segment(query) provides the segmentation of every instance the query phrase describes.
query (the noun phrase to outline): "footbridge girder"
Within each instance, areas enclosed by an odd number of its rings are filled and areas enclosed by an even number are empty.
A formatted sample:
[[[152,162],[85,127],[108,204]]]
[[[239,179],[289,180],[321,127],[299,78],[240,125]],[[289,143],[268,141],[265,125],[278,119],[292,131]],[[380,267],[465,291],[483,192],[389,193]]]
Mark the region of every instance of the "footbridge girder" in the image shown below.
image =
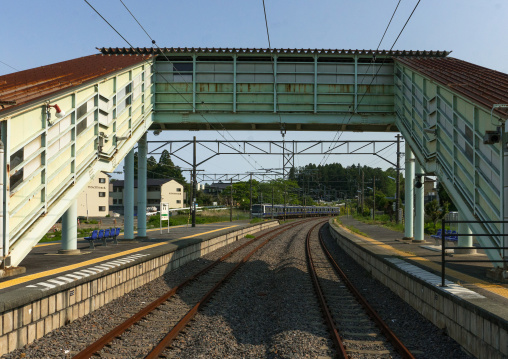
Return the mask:
[[[205,130],[223,129],[234,130],[279,130],[282,123],[289,130],[336,131],[395,131],[393,71],[395,56],[447,56],[447,51],[408,51],[337,50],[255,49],[180,48],[149,49],[101,48],[102,54],[154,54],[155,109],[153,129],[170,130],[174,129]]]

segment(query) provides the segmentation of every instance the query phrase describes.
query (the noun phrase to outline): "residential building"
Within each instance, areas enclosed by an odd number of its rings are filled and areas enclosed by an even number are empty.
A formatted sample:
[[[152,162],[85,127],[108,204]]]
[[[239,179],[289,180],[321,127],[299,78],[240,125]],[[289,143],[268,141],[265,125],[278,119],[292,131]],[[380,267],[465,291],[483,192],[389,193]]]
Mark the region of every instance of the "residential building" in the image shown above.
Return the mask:
[[[160,202],[168,203],[170,208],[184,208],[184,190],[183,185],[171,178],[167,178],[165,179],[147,179],[147,207],[155,207],[160,211]],[[114,213],[124,214],[124,190],[125,182],[122,180],[112,181],[112,190],[110,194],[112,202],[110,208]],[[137,213],[137,202],[138,182],[135,180],[134,187],[134,201],[135,213]]]
[[[438,196],[437,192],[436,183],[437,183],[435,179],[430,177],[425,176],[424,187],[424,203],[427,203],[433,200],[438,200]]]
[[[95,176],[88,184],[78,197],[78,206],[77,215],[87,217],[104,217],[109,214],[110,206],[110,197],[109,195],[111,190],[110,185],[110,175],[105,172],[98,172]]]

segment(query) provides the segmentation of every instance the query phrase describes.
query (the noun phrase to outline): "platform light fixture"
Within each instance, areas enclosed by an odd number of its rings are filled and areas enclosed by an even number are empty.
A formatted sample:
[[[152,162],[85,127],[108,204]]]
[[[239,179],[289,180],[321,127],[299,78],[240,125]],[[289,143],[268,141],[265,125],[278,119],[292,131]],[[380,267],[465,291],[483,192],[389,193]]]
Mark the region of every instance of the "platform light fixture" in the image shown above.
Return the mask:
[[[65,112],[56,104],[52,105],[47,104],[46,107],[46,111],[47,119],[48,123],[53,124],[53,121],[51,121],[51,114],[50,109],[53,108],[56,110],[56,114],[55,115],[57,119],[60,119],[64,117],[65,116]]]

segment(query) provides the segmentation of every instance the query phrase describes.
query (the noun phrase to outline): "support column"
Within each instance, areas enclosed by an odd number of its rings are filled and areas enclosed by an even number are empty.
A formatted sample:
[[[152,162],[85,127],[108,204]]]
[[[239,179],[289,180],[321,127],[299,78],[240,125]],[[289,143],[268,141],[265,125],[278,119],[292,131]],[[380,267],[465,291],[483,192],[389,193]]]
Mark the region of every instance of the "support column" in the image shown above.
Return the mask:
[[[458,234],[470,234],[467,236],[458,236],[458,240],[457,247],[473,247],[473,240],[472,231],[467,223],[458,223]],[[476,254],[476,249],[455,249],[454,253],[461,254]],[[464,221],[468,219],[464,217],[463,212],[459,212],[458,221]]]
[[[413,206],[414,184],[415,164],[414,155],[407,141],[405,143],[405,210],[404,214],[405,218],[405,235],[403,239],[409,240],[413,240],[413,220],[414,204]]]
[[[77,249],[77,199],[73,199],[70,206],[67,210],[62,217],[62,235],[61,248],[57,253],[64,254],[79,254],[81,251]]]
[[[421,179],[422,184],[420,188],[415,188],[415,219],[414,234],[414,238],[413,242],[424,242],[424,177],[426,176],[422,176]],[[423,173],[423,168],[418,161],[416,161],[415,170],[417,175]]]
[[[138,173],[137,208],[137,225],[138,229],[137,238],[142,239],[147,239],[146,230],[146,219],[147,197],[147,136],[145,132],[138,142]]]
[[[124,185],[124,194],[123,192],[124,200],[124,240],[134,240],[134,149],[132,149],[125,158],[125,167],[124,176],[125,180]]]

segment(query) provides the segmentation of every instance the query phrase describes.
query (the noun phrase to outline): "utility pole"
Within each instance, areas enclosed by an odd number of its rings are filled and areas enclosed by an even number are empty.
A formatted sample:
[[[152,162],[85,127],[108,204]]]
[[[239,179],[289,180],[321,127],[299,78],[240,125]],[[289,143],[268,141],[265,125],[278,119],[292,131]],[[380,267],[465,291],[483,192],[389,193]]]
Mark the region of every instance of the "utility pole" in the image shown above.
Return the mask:
[[[362,198],[362,202],[361,206],[362,214],[363,216],[364,208],[364,192],[365,194],[364,189],[364,172],[362,169],[362,188],[361,192]]]
[[[397,133],[396,139],[397,137],[397,155],[396,170],[397,174],[396,179],[396,204],[395,208],[396,216],[396,224],[400,223],[399,213],[400,199],[400,141],[401,135]]]
[[[234,221],[233,220],[233,180],[231,177],[230,182],[231,191],[230,198],[230,202],[231,200],[230,207],[230,222]]]
[[[192,207],[193,189],[192,181],[193,175],[192,170],[190,170],[189,173],[189,195],[188,202],[190,214],[192,214]]]
[[[196,201],[195,197],[197,197],[196,174],[196,138],[194,135],[193,140],[193,158],[192,179],[192,192],[193,196],[191,201],[192,205],[192,227],[196,227],[196,208],[195,203]]]
[[[376,208],[375,193],[375,187],[376,189],[375,184],[375,175],[373,178],[373,219],[375,222],[375,212]]]
[[[358,180],[357,188],[357,206],[357,213],[361,212],[360,211],[360,202],[361,196],[359,188],[360,185],[359,182]],[[358,179],[359,180],[361,170],[361,166],[359,162],[358,166],[359,174]],[[363,193],[362,194],[363,196]]]
[[[272,205],[271,218],[273,221],[274,217],[274,186],[272,182]]]
[[[252,202],[252,172],[250,175],[250,217],[248,217],[252,219],[252,205],[253,207]]]

